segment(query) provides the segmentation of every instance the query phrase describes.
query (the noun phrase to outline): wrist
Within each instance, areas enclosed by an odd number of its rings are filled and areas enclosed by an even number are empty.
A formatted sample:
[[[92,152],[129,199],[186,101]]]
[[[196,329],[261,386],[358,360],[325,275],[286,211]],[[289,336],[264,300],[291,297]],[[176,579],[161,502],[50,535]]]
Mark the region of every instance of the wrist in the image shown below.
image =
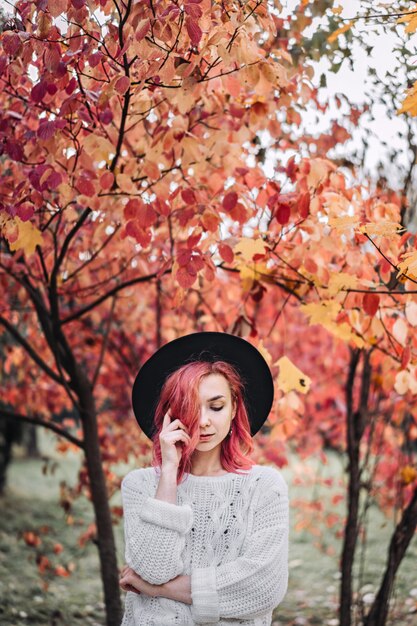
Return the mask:
[[[157,586],[155,590],[155,597],[163,597],[169,599],[173,599],[170,594],[170,590],[169,583],[170,581],[167,582]]]
[[[165,476],[170,477],[172,476],[176,478],[178,471],[178,466],[172,465],[162,465],[161,468],[161,476]]]

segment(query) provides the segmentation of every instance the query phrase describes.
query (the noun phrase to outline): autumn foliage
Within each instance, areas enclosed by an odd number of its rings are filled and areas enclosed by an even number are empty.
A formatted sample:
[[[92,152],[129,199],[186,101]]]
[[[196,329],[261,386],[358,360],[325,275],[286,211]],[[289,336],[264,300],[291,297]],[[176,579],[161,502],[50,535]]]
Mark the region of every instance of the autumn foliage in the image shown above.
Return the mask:
[[[47,426],[59,415],[67,416],[54,430],[60,435],[58,451],[82,448],[86,456],[76,489],[63,486],[60,503],[69,514],[73,498],[83,494],[92,499],[99,526],[90,526],[80,537],[81,543],[99,536],[111,537],[111,526],[123,511],[106,509],[107,498],[119,488],[120,479],[110,468],[133,454],[137,462],[149,462],[149,444],[132,418],[129,389],[139,365],[162,343],[193,330],[224,330],[248,338],[265,354],[276,380],[275,403],[265,431],[255,441],[257,460],[284,466],[288,444],[302,455],[320,454],[323,444],[346,453],[348,402],[361,406],[359,463],[366,462],[368,451],[379,458],[368,486],[372,496],[387,513],[406,510],[416,491],[417,389],[417,240],[401,222],[405,196],[357,181],[328,157],[328,150],[349,138],[349,129],[334,119],[329,134],[300,133],[302,115],[307,106],[323,113],[309,61],[295,57],[291,41],[300,42],[314,4],[305,0],[286,18],[280,3],[191,0],[185,2],[92,0],[18,0],[16,18],[6,25],[0,41],[1,109],[0,281],[5,295],[1,303],[0,330],[11,339],[4,355],[3,410]],[[346,397],[348,365],[354,354],[370,355],[370,372],[366,397],[353,379],[350,399]],[[110,577],[105,584],[109,623],[117,624],[119,607]],[[327,514],[324,524],[342,534],[344,521]],[[275,153],[272,176],[265,168],[265,146]],[[348,123],[359,124],[361,112],[353,107]],[[32,547],[38,538],[30,532],[23,538]]]

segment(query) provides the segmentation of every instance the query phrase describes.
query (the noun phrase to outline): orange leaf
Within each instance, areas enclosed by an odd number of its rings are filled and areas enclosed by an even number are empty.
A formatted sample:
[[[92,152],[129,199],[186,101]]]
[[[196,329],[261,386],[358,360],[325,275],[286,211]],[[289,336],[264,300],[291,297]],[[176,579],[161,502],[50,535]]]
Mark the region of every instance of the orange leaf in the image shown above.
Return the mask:
[[[54,572],[57,576],[66,577],[70,576],[70,572],[66,570],[63,566],[59,565],[55,567]]]
[[[41,538],[35,533],[31,531],[27,531],[23,533],[23,538],[25,541],[27,545],[36,547],[37,546],[41,544],[42,542]]]

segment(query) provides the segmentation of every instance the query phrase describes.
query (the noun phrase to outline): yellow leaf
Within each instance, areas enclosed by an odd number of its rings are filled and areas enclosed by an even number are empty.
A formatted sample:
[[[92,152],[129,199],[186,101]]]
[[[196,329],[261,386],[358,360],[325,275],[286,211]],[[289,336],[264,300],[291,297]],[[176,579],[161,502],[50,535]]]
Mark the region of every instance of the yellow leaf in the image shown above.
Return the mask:
[[[265,281],[270,271],[264,263],[253,263],[249,265],[245,263],[240,263],[236,262],[236,266],[239,270],[240,276],[242,283],[242,288],[244,292],[249,292],[251,289],[255,281]]]
[[[415,252],[408,252],[403,255],[403,260],[398,263],[399,272],[397,274],[397,278],[402,274],[406,274],[412,277],[417,274],[417,251]]]
[[[335,7],[331,8],[331,10],[334,14],[338,15],[342,12],[343,8],[342,6],[338,6],[340,7]]]
[[[358,285],[358,280],[356,276],[347,273],[341,272],[332,272],[331,276],[328,283],[328,295],[332,296],[336,295],[340,290],[345,289],[354,288]]]
[[[403,482],[408,485],[409,484],[413,482],[417,477],[417,471],[414,467],[410,465],[407,465],[401,469],[400,472],[401,477]]]
[[[351,227],[356,227],[359,222],[359,218],[354,216],[345,215],[340,217],[329,217],[328,221],[328,225],[333,228],[339,231],[344,230]]]
[[[270,367],[272,363],[272,357],[270,353],[267,349],[263,344],[263,340],[260,340],[257,346],[257,348],[268,364]]]
[[[264,255],[267,248],[267,246],[262,239],[259,238],[255,240],[250,238],[241,238],[239,242],[234,246],[234,251],[238,256],[240,252],[240,257],[246,261],[252,261],[254,255],[259,254]]]
[[[339,324],[333,322],[325,325],[326,329],[332,333],[335,336],[341,339],[347,343],[350,341],[353,341],[357,347],[361,348],[364,347],[365,343],[363,339],[354,333],[348,323],[346,322]]]
[[[396,222],[388,220],[379,220],[381,221],[363,224],[359,226],[360,232],[365,233],[371,236],[385,236],[391,238],[403,231],[406,230],[402,225]]]
[[[327,38],[328,43],[333,43],[339,36],[341,34],[349,30],[353,24],[353,21],[351,20],[341,27],[332,33]]]
[[[15,218],[15,222],[18,228],[19,234],[17,240],[10,244],[10,248],[12,251],[23,249],[27,256],[33,254],[37,245],[42,245],[43,241],[43,237],[41,231],[37,228],[29,221],[22,221],[17,215]]]
[[[414,33],[417,29],[417,16],[415,7],[409,11],[407,15],[403,15],[397,19],[397,23],[407,23],[407,26],[405,28],[405,32],[410,33]]]
[[[397,112],[397,114],[406,113],[408,112],[410,115],[415,116],[417,115],[417,80],[411,88],[406,91],[407,95],[405,99],[402,104],[401,108]]]
[[[83,140],[83,146],[85,150],[94,161],[104,161],[108,162],[110,158],[110,154],[115,154],[115,148],[111,142],[105,138],[101,136],[92,133]]]
[[[277,380],[277,384],[279,389],[286,393],[292,390],[295,390],[303,393],[307,393],[310,387],[311,379],[292,363],[289,358],[283,355],[276,363],[279,367],[279,374]]]
[[[334,300],[323,300],[317,303],[311,303],[299,306],[300,310],[308,316],[310,316],[309,325],[320,324],[324,325],[333,322],[342,305]]]
[[[335,336],[347,342],[352,341],[359,347],[363,347],[365,343],[363,339],[354,333],[348,323],[344,322],[340,324],[335,323],[335,319],[341,307],[341,303],[331,300],[324,300],[318,303],[311,303],[300,306],[300,310],[310,317],[309,325],[320,324]]]

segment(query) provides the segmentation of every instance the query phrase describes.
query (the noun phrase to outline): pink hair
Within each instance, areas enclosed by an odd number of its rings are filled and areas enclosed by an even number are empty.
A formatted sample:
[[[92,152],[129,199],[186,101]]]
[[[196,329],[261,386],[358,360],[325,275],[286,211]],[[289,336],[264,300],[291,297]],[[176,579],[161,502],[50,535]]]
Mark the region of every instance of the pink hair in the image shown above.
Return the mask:
[[[224,361],[209,362],[196,360],[182,366],[169,375],[165,381],[156,407],[154,420],[156,432],[153,438],[153,447],[152,466],[159,471],[162,464],[162,457],[159,439],[164,417],[169,407],[172,418],[179,418],[187,428],[191,439],[190,443],[182,442],[182,456],[178,467],[177,478],[178,485],[181,481],[185,472],[191,473],[191,457],[199,441],[200,431],[199,421],[200,407],[198,388],[201,380],[211,374],[220,374],[225,378],[229,385],[231,396],[236,408],[235,416],[232,422],[232,435],[227,437],[222,441],[220,458],[223,468],[230,472],[241,473],[237,470],[247,470],[256,464],[254,460],[248,457],[254,449],[250,428],[250,424],[243,398],[243,382],[236,370],[232,365]]]

